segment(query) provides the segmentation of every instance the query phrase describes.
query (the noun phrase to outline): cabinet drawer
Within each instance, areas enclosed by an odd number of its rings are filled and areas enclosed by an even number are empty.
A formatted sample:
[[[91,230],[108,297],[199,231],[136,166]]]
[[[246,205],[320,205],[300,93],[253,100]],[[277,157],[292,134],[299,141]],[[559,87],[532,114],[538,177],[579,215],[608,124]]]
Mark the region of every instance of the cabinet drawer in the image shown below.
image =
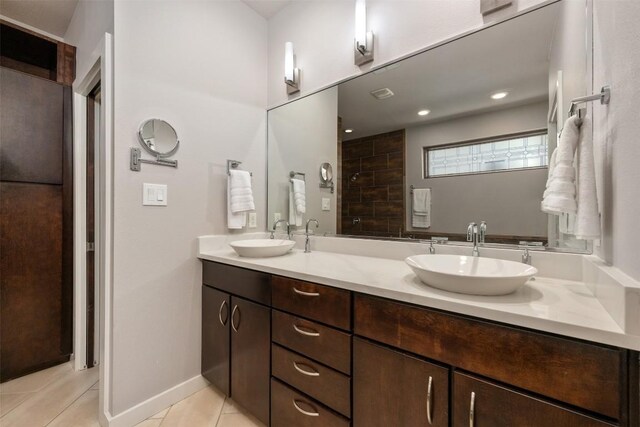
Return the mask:
[[[462,373],[454,372],[453,413],[453,427],[466,427],[470,426],[479,427],[546,426],[579,427],[604,427],[613,425],[575,412],[565,408],[538,399],[491,383]]]
[[[346,330],[351,330],[351,292],[311,283],[278,276],[272,276],[272,303],[274,307],[288,312]]]
[[[208,261],[203,261],[203,283],[234,295],[240,296],[252,301],[271,306],[270,275],[268,274],[227,265]]]
[[[384,427],[391,426],[414,427],[430,426],[437,427],[449,427],[449,369],[436,365],[406,354],[354,337],[353,350],[354,354],[353,367],[353,427]]]
[[[277,345],[272,344],[272,375],[310,396],[334,410],[349,418],[351,414],[350,392],[351,388],[351,379],[345,375],[305,357],[297,354]]]
[[[320,404],[309,398],[300,394],[277,380],[271,379],[271,427],[349,427],[349,421]]]
[[[355,334],[378,341],[472,372],[617,419],[621,413],[620,395],[623,353],[618,350],[472,319],[372,297],[355,295]]]
[[[340,371],[346,374],[350,374],[351,368],[351,335],[338,330],[272,309],[272,340],[277,343]]]

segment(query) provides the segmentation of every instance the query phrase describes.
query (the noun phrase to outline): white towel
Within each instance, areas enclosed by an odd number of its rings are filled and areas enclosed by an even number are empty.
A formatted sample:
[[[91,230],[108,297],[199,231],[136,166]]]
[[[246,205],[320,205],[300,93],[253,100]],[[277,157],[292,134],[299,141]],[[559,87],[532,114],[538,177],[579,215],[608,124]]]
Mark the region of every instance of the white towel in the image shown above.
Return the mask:
[[[294,201],[295,206],[297,214],[302,214],[306,213],[306,194],[305,181],[303,180],[292,178],[291,180],[293,189]]]
[[[230,170],[227,182],[227,205],[228,229],[241,229],[246,225],[247,219],[246,212],[255,210],[255,206],[252,193],[251,184],[251,175],[248,171]]]
[[[302,226],[303,218],[303,214],[297,212],[295,204],[294,189],[294,184],[292,179],[289,186],[289,224],[292,226]]]
[[[430,228],[431,195],[431,189],[427,188],[413,189],[412,218],[412,227],[417,228]]]
[[[251,211],[255,211],[255,208],[251,185],[251,176],[249,172],[237,170],[231,170],[229,174],[230,188],[230,197],[231,212],[235,213]]]
[[[591,123],[588,117],[584,117],[580,132],[580,136],[578,148],[578,180],[577,203],[577,216],[575,222],[575,234],[578,239],[592,240],[599,239],[601,234],[600,221],[598,210],[593,147],[591,128]]]
[[[542,211],[548,213],[557,215],[566,214],[575,214],[577,211],[575,177],[574,157],[580,134],[580,128],[578,127],[577,116],[572,116],[566,121],[557,147],[552,154],[550,161],[548,178],[541,206]]]

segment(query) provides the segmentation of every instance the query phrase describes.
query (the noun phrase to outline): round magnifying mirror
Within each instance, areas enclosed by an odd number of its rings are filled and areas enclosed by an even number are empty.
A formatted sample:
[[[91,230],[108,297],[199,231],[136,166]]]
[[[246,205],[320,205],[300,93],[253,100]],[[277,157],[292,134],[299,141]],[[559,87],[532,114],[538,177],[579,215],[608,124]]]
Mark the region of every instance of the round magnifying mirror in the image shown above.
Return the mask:
[[[322,183],[326,184],[331,182],[333,177],[331,164],[326,162],[321,164],[320,171],[320,175]]]
[[[141,143],[146,150],[159,157],[169,157],[176,151],[179,145],[179,141],[175,130],[170,124],[163,120],[159,119],[148,119],[141,124],[138,135]]]

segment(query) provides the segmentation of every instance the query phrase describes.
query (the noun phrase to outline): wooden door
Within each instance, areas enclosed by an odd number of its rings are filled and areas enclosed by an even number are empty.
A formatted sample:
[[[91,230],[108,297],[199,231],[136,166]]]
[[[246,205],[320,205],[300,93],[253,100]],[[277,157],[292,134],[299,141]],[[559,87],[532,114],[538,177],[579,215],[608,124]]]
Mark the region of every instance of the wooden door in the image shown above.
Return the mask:
[[[72,350],[72,331],[73,295],[72,273],[73,257],[72,130],[71,89],[57,83],[5,68],[0,68],[0,133],[2,140],[0,146],[0,298],[0,381],[5,381],[68,360]]]
[[[270,308],[236,297],[231,297],[233,307],[230,321],[232,329],[231,350],[232,359],[231,364],[231,391],[233,399],[264,423],[269,424],[270,359]]]
[[[460,372],[455,372],[453,378],[453,427],[510,427],[514,426],[539,427],[551,427],[555,426],[570,427],[602,427],[615,425],[572,411],[568,409],[489,382]]]
[[[216,387],[228,396],[230,395],[230,326],[229,322],[231,310],[230,295],[207,286],[203,284],[202,291],[202,353],[201,369],[202,375]]]
[[[414,357],[358,338],[354,338],[353,383],[353,423],[354,427],[395,426],[412,427],[410,426],[448,426],[449,418],[449,370]]]

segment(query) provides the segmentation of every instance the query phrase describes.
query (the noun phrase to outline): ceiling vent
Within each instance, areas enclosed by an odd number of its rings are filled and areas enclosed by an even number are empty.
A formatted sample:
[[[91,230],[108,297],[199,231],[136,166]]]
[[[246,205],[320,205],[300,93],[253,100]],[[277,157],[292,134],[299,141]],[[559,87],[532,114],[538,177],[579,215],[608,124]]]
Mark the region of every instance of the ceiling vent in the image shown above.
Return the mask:
[[[370,94],[376,98],[376,99],[381,100],[389,98],[395,95],[394,94],[389,88],[382,88],[370,92]]]

